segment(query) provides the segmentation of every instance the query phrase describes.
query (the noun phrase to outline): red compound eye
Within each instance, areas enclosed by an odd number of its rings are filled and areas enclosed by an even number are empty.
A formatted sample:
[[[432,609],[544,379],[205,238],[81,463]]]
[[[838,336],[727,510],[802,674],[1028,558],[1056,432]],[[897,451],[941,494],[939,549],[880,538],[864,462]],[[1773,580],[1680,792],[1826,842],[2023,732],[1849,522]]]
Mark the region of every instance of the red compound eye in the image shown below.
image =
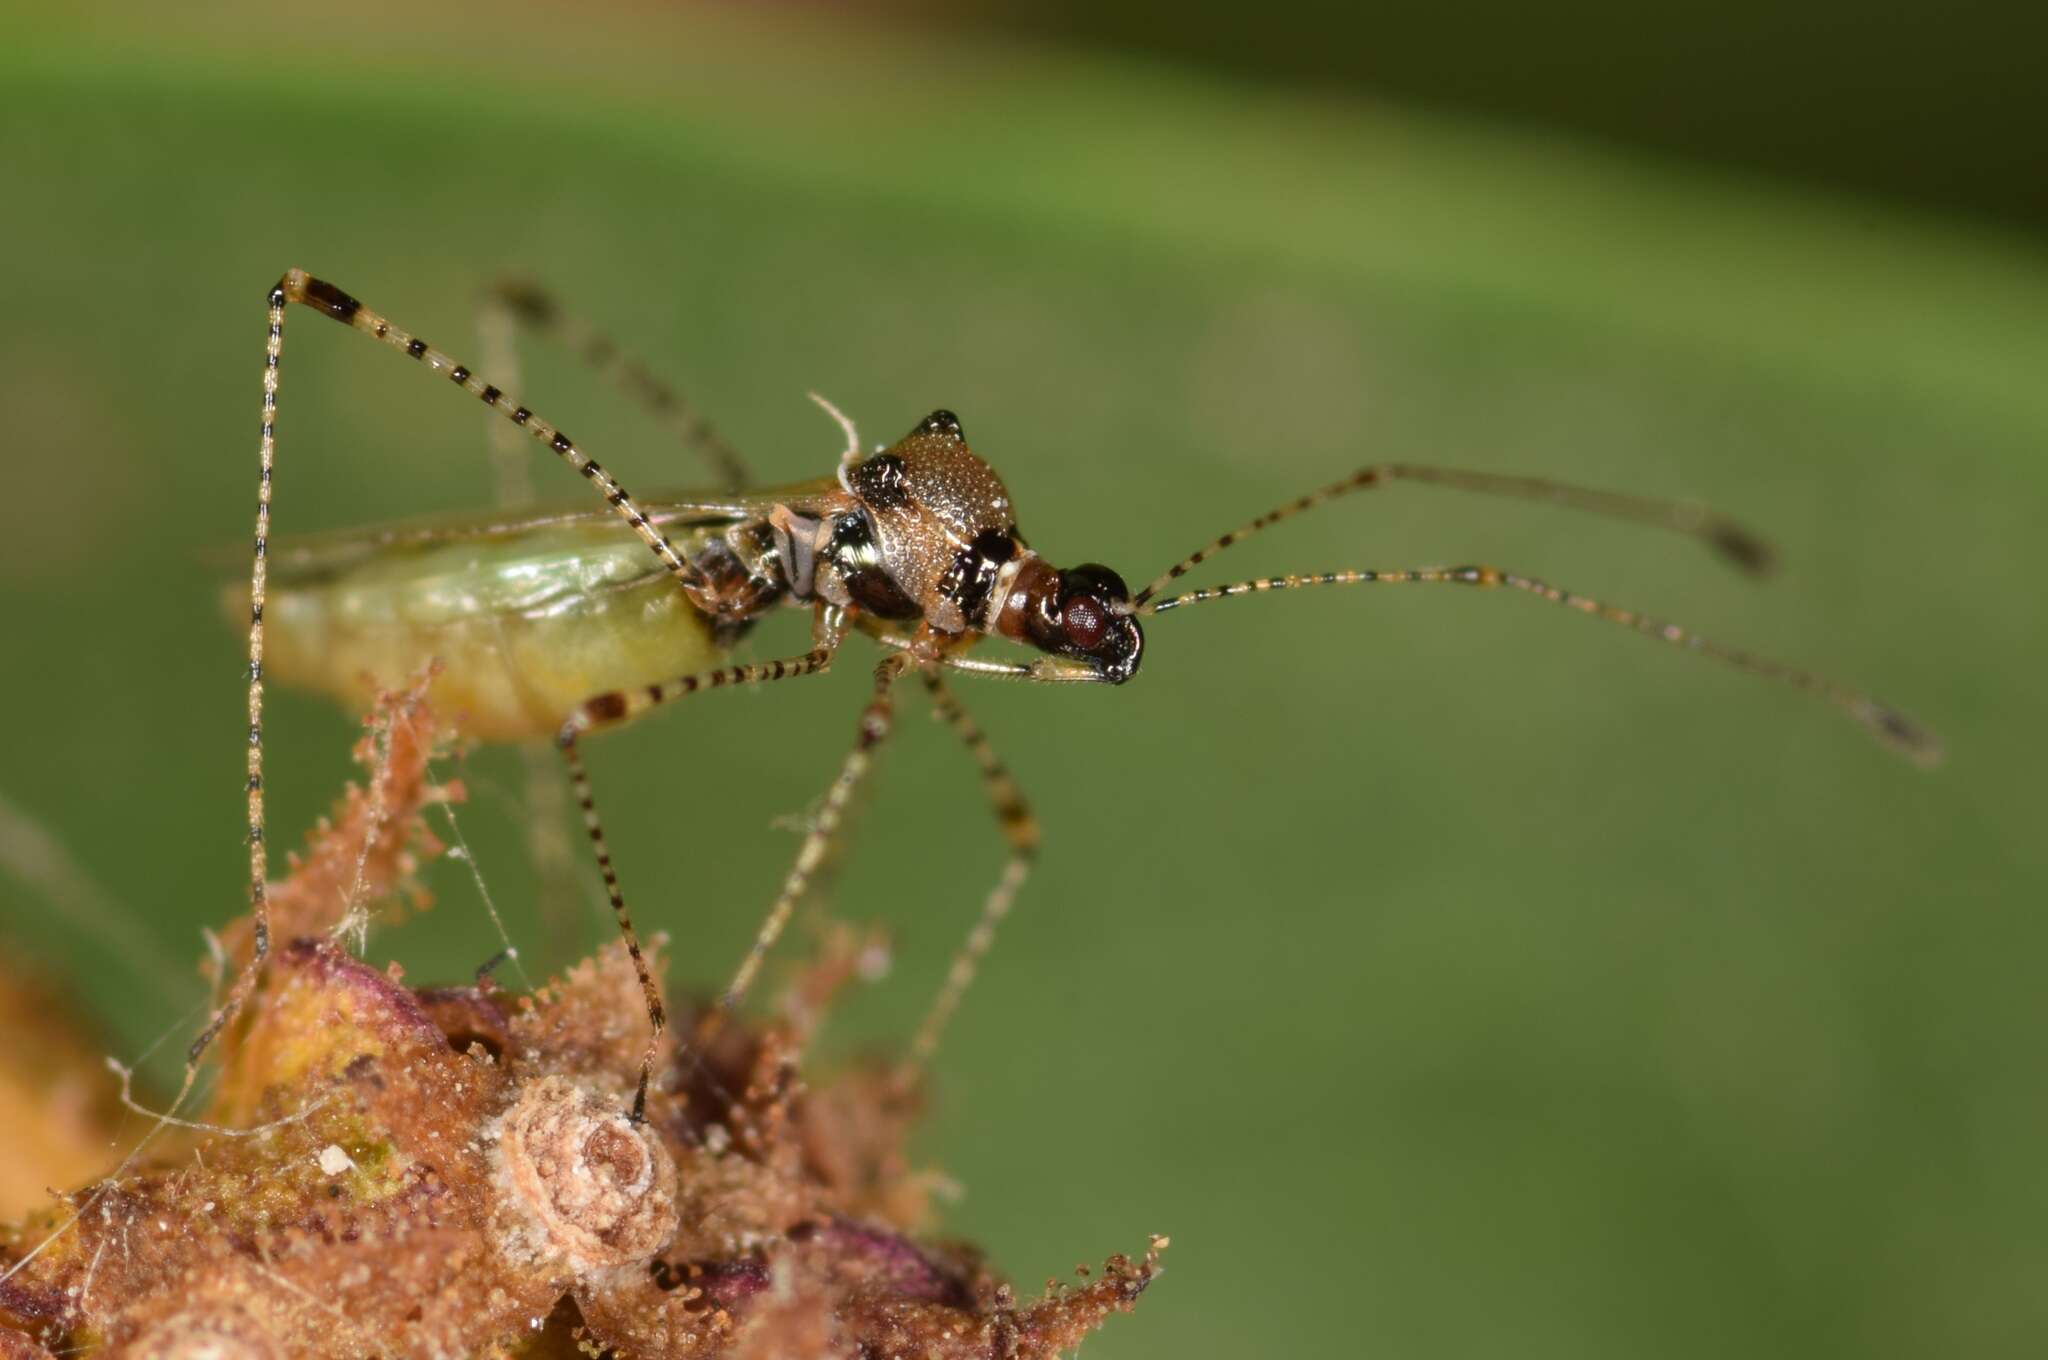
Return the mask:
[[[1083,593],[1071,597],[1064,606],[1061,617],[1062,628],[1069,642],[1083,650],[1092,650],[1101,642],[1109,626],[1111,616],[1105,602],[1091,594]]]

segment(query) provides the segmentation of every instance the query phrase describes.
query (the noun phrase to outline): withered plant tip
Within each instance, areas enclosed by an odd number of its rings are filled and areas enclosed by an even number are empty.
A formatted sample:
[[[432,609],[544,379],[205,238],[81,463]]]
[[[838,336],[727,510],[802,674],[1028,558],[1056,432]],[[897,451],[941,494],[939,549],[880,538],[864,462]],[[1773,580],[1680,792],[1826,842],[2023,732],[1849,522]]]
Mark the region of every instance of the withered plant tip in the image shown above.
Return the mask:
[[[428,778],[439,726],[422,687],[385,697],[358,752],[375,787],[348,790],[269,895],[280,944],[213,1048],[221,1076],[200,1118],[160,1118],[147,1150],[0,1234],[0,1355],[38,1359],[89,1349],[109,1357],[550,1357],[602,1352],[622,1360],[819,1360],[860,1355],[1032,1360],[1065,1354],[1111,1313],[1128,1309],[1158,1271],[1159,1239],[1139,1258],[1112,1256],[1099,1275],[1024,1302],[967,1247],[925,1240],[934,1173],[911,1165],[903,1146],[921,1102],[887,1061],[815,1077],[804,1068],[803,1040],[873,946],[871,933],[837,929],[791,989],[801,1000],[790,1020],[730,1020],[687,1070],[665,1041],[643,1118],[632,1118],[640,979],[623,946],[614,944],[528,995],[491,983],[420,989],[348,955],[334,929],[351,911],[425,900],[414,874],[443,849],[421,812],[463,792]],[[224,933],[229,956],[248,966],[256,939],[246,918]]]

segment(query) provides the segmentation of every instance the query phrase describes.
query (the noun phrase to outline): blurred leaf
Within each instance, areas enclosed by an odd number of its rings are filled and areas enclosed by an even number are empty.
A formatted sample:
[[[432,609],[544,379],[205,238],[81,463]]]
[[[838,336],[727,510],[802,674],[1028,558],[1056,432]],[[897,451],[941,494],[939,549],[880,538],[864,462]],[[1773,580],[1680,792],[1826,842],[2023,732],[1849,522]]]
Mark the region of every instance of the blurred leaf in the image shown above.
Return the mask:
[[[0,681],[17,725],[4,780],[101,875],[154,948],[193,958],[197,928],[238,912],[239,661],[200,553],[248,533],[263,288],[288,264],[315,269],[460,354],[478,286],[507,266],[536,273],[691,392],[771,481],[816,472],[838,446],[801,393],[821,389],[882,438],[945,404],[1008,479],[1032,542],[1057,561],[1106,560],[1139,579],[1211,534],[1366,459],[1430,460],[1705,500],[1760,524],[1788,567],[1765,593],[1632,528],[1406,490],[1307,519],[1217,573],[1496,560],[1872,686],[1942,732],[1954,759],[1925,778],[1813,704],[1517,599],[1366,592],[1232,605],[1157,624],[1139,681],[1115,693],[966,692],[1046,820],[1047,853],[943,1057],[945,1161],[972,1190],[955,1223],[1027,1281],[1154,1229],[1178,1243],[1162,1287],[1088,1354],[2023,1354],[2040,1350],[2047,1104],[2034,1077],[2047,927],[2038,816],[2040,506],[2048,502],[2048,267],[2012,243],[1847,203],[1696,177],[1545,140],[1039,49],[951,43],[776,11],[360,5],[328,20],[238,1],[173,11],[114,6],[23,16],[1,63],[1,403],[15,455],[0,465],[0,588],[19,653]],[[682,978],[722,978],[793,849],[770,819],[804,809],[836,768],[865,688],[856,668],[805,693],[720,697],[592,748],[636,916],[673,934]],[[484,501],[482,418],[368,346],[296,316],[286,348],[279,534]],[[856,830],[837,903],[889,921],[899,970],[840,1039],[905,1031],[1001,859],[964,760],[924,724],[910,724]],[[635,486],[690,481],[695,468],[565,357],[532,349],[522,389]],[[509,758],[484,752],[469,767],[471,844],[519,936],[534,938]],[[462,878],[443,880],[444,908],[375,942],[421,976],[463,976],[496,948]],[[91,941],[37,916],[135,1047],[174,1018],[121,991]],[[305,763],[274,789],[279,826],[306,825],[339,771]],[[268,730],[317,754],[346,720],[280,697]]]

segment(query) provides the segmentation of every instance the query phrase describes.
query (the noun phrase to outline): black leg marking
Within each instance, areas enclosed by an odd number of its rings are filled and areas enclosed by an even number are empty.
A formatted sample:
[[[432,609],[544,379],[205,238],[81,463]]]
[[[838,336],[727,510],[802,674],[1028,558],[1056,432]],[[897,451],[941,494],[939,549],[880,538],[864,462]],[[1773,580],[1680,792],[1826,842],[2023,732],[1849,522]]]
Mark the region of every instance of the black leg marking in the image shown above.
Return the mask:
[[[625,943],[643,993],[650,1024],[649,1040],[643,1054],[631,1117],[635,1123],[644,1122],[647,1096],[660,1039],[666,1028],[666,1013],[660,992],[648,966],[625,900],[594,799],[592,785],[577,747],[574,734],[565,730],[560,747],[618,930]]]
[[[295,269],[287,273],[274,293],[280,313],[283,303],[298,301],[396,348],[433,371],[445,372],[453,381],[493,409],[502,409],[503,391],[478,379],[471,370],[421,339],[397,327],[332,284]],[[509,413],[513,423],[525,429],[593,483],[684,587],[701,586],[701,578],[676,551],[664,536],[654,531],[642,513],[615,482],[589,459],[568,436],[521,404]],[[267,392],[265,410],[267,414],[275,403]]]
[[[751,684],[827,671],[842,635],[838,618],[821,616],[817,631],[818,646],[804,656],[787,663],[739,665],[680,678],[639,691],[606,693],[585,701],[561,730],[558,740],[615,921],[633,964],[647,1005],[650,1028],[634,1104],[634,1119],[643,1118],[655,1057],[667,1020],[658,987],[645,960],[595,803],[594,790],[577,747],[581,738],[592,731],[615,725],[670,699],[729,684]]]

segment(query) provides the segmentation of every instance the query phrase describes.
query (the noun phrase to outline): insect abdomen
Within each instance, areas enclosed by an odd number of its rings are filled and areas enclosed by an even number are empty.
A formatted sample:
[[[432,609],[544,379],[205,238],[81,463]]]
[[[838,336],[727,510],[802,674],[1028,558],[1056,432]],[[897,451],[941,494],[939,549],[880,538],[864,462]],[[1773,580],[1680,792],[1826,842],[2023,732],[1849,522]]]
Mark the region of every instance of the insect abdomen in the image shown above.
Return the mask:
[[[709,623],[637,541],[581,526],[535,531],[508,543],[480,539],[386,549],[330,575],[281,573],[268,594],[266,671],[271,679],[330,695],[353,709],[364,709],[378,688],[401,685],[433,659],[443,666],[435,687],[436,705],[466,735],[491,742],[551,738],[580,703],[601,692],[638,687],[713,665],[721,651]],[[245,618],[248,598],[245,590],[229,593],[230,612]]]

